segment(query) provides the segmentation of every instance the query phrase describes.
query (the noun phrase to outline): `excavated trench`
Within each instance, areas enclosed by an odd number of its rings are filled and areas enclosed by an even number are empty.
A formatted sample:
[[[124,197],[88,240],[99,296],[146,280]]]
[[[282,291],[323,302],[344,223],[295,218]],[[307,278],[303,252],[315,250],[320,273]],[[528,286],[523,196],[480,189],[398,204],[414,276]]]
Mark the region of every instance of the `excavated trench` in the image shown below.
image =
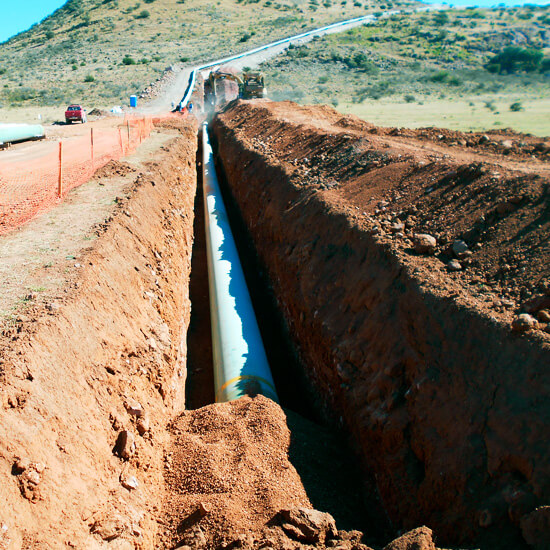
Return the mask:
[[[321,133],[330,146],[329,165],[350,140],[333,131],[305,128],[272,117],[259,101],[254,109],[239,103],[217,117],[213,126],[223,192],[282,407],[261,396],[214,404],[208,287],[199,149],[195,159],[197,126],[191,121],[172,123],[182,134],[142,171],[99,232],[97,242],[78,259],[82,269],[54,305],[37,307],[12,330],[5,333],[1,358],[0,465],[6,482],[0,483],[0,499],[11,511],[0,509],[0,547],[161,548],[324,548],[330,546],[359,550],[385,545],[397,532],[424,524],[434,529],[440,544],[479,544],[483,549],[544,547],[547,488],[544,391],[548,350],[539,339],[519,337],[434,290],[434,285],[418,279],[419,264],[407,265],[362,225],[331,185],[311,186],[293,178],[297,156],[326,155],[313,146]],[[291,519],[301,507],[331,513],[342,532],[329,529],[309,540]],[[430,532],[423,530],[388,548],[434,548]],[[288,139],[292,152],[292,169],[264,140]]]
[[[240,245],[260,321],[283,403],[304,415],[340,428],[362,458],[362,479],[368,494],[380,493],[379,518],[388,513],[393,531],[429,524],[442,544],[480,544],[484,548],[527,548],[526,541],[537,546],[544,537],[546,479],[543,444],[546,413],[540,387],[531,382],[545,377],[541,368],[548,360],[548,348],[529,339],[519,339],[498,323],[491,322],[469,307],[457,306],[453,296],[443,296],[418,277],[419,266],[407,267],[388,247],[378,242],[357,220],[357,214],[337,195],[331,195],[331,185],[312,188],[293,178],[295,167],[280,160],[275,146],[278,141],[301,142],[293,157],[316,155],[317,144],[337,140],[345,125],[332,135],[325,122],[319,131],[308,126],[307,114],[297,125],[273,116],[261,103],[237,102],[215,119],[212,130],[225,181],[225,196]],[[314,146],[309,150],[304,135]]]
[[[231,193],[222,166],[217,164],[216,168],[225,204],[268,359],[279,397],[281,407],[285,410],[287,427],[290,431],[289,460],[298,473],[313,508],[332,514],[340,529],[368,532],[370,544],[380,545],[387,541],[392,532],[380,504],[373,478],[365,478],[359,467],[359,459],[348,438],[340,433],[337,425],[328,423],[319,407],[315,391],[308,379],[269,280],[265,266],[261,264],[253,242]],[[197,409],[214,403],[214,391],[207,260],[202,180],[202,141],[199,133],[197,161],[197,194],[195,200],[194,238],[190,284],[191,316],[187,339],[188,355],[186,389],[186,405],[188,409]]]

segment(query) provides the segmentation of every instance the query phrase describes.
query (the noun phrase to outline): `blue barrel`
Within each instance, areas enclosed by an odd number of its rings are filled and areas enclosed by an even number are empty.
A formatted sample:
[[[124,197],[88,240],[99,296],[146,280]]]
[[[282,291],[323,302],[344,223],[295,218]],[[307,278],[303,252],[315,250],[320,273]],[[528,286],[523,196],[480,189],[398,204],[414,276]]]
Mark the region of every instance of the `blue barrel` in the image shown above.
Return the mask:
[[[130,98],[130,107],[135,108],[137,107],[137,96],[135,95],[131,95]]]

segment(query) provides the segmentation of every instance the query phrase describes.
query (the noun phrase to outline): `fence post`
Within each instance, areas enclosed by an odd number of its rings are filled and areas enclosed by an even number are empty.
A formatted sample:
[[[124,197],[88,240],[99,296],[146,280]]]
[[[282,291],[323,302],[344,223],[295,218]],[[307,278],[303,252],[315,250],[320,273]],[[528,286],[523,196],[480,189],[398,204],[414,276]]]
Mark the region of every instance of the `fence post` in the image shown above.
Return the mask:
[[[127,138],[128,150],[130,147],[130,127],[129,120],[127,120]]]
[[[94,169],[94,137],[93,128],[90,129],[91,145],[91,154],[92,172]]]
[[[121,151],[121,155],[124,156],[124,150],[122,138],[122,131],[120,127],[119,128],[119,139]]]
[[[63,189],[62,184],[63,171],[62,170],[62,162],[63,158],[62,149],[62,142],[60,139],[59,144],[59,162],[58,183],[58,197],[61,197]]]

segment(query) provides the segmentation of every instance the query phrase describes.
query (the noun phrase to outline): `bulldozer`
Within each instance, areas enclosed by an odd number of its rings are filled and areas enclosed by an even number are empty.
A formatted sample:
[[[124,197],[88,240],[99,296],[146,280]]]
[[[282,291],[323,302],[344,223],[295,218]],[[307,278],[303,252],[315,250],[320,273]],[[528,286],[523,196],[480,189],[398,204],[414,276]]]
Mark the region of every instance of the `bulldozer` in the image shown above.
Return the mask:
[[[210,73],[205,83],[205,103],[213,106],[217,104],[222,104],[238,97],[245,99],[259,98],[263,98],[267,96],[263,74],[259,72],[245,72],[241,77],[235,68],[224,66]]]
[[[243,99],[262,98],[267,97],[267,91],[264,80],[264,75],[259,72],[244,72],[243,77],[242,92],[241,94]]]

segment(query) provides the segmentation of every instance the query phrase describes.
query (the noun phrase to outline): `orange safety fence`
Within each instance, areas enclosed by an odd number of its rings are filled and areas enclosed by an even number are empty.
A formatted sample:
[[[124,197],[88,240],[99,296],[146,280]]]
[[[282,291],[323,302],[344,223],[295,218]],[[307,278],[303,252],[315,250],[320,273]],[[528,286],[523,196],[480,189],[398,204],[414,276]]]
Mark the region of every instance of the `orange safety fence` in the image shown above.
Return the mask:
[[[41,143],[39,156],[31,149],[27,149],[22,159],[3,160],[0,153],[0,235],[12,230],[63,201],[63,199],[70,190],[88,181],[97,170],[112,160],[116,160],[135,151],[142,141],[148,137],[156,121],[166,117],[154,118],[148,117],[126,116],[122,124],[117,128],[91,128],[88,134],[84,136],[63,138],[60,142],[53,141]]]

